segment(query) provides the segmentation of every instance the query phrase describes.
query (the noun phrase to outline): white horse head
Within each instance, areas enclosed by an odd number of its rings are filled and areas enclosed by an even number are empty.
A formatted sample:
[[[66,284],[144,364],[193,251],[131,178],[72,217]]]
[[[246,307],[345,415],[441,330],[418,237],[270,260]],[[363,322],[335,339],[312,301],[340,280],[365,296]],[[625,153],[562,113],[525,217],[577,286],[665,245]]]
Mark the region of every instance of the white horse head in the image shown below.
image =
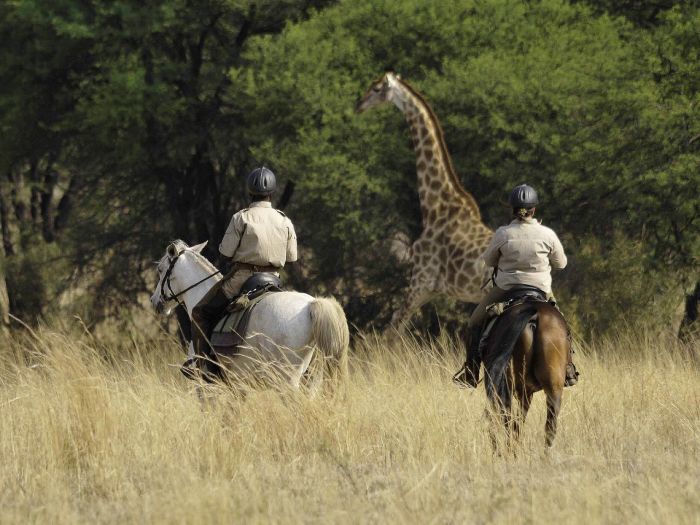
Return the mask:
[[[169,314],[174,304],[178,301],[184,303],[190,313],[192,309],[204,295],[221,277],[218,271],[201,253],[208,241],[191,247],[181,240],[175,240],[168,245],[165,254],[157,264],[159,278],[156,288],[150,300],[153,307],[159,313],[164,311]],[[205,273],[211,277],[197,286],[189,290],[187,288],[197,281],[206,277]]]

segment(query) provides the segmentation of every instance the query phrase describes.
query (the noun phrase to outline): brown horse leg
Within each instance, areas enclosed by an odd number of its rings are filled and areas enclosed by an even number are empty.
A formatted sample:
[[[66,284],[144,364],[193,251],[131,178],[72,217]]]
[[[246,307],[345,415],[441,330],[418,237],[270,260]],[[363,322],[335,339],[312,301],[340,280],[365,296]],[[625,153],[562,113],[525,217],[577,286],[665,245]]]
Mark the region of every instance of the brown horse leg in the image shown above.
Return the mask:
[[[533,395],[533,392],[527,390],[523,390],[518,397],[520,406],[520,413],[513,423],[513,435],[515,443],[519,440],[522,426],[524,424],[528,411],[530,407]]]
[[[560,408],[562,396],[562,388],[553,388],[546,388],[547,404],[547,416],[545,428],[546,434],[546,438],[545,442],[547,447],[551,447],[555,437],[557,429],[557,420]]]
[[[512,411],[510,405],[510,399],[500,399],[497,395],[496,398],[486,410],[487,417],[489,421],[489,434],[494,453],[498,456],[502,456],[503,450],[512,450],[514,424]],[[507,372],[508,376],[506,380],[510,385],[509,392],[513,392],[513,371],[511,366]]]
[[[514,376],[513,381],[514,391],[517,397],[520,407],[519,413],[513,417],[513,439],[514,443],[518,441],[520,436],[521,428],[524,423],[531,403],[532,397],[534,392],[528,388],[528,372],[532,362],[533,354],[534,334],[531,325],[527,325],[522,332],[516,346],[514,354],[513,363]]]
[[[488,432],[494,454],[499,457],[502,456],[504,451],[511,450],[513,445],[512,432],[513,425],[510,411],[506,411],[501,407],[488,407],[485,414],[488,421]]]

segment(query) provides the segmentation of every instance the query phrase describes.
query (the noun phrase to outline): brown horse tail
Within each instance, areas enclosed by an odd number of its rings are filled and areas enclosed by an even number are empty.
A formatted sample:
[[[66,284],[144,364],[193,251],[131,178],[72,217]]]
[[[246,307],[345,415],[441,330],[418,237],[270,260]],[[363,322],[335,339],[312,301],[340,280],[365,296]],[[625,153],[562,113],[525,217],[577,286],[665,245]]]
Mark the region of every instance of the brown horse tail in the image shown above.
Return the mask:
[[[537,305],[527,303],[498,320],[498,324],[507,323],[502,330],[492,330],[493,339],[488,343],[483,361],[485,370],[485,383],[487,395],[495,409],[510,411],[512,396],[510,383],[507,376],[508,368],[516,344],[522,332],[528,323],[537,319]]]

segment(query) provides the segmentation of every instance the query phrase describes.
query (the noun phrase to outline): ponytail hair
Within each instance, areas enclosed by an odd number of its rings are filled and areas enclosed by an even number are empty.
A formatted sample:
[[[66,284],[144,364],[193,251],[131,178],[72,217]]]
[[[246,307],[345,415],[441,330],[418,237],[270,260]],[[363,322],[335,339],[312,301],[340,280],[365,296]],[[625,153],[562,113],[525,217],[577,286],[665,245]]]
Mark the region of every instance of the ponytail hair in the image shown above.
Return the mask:
[[[519,220],[524,220],[534,215],[534,208],[527,209],[523,207],[513,208],[513,215]]]

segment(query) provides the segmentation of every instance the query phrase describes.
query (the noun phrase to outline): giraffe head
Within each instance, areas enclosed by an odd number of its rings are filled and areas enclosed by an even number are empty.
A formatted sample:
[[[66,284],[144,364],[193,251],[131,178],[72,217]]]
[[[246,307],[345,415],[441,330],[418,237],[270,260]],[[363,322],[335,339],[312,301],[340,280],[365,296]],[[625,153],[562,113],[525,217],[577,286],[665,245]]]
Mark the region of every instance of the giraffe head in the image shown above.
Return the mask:
[[[356,112],[361,113],[369,109],[388,102],[399,103],[399,94],[400,76],[389,70],[381,77],[373,82],[363,97],[358,102],[356,106]]]

